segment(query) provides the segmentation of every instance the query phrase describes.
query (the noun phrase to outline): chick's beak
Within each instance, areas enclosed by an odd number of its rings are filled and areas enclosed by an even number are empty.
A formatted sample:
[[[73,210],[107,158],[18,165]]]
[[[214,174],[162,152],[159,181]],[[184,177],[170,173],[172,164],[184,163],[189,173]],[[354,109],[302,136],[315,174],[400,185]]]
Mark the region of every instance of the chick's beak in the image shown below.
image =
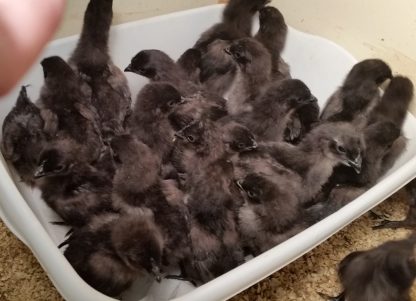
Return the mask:
[[[244,190],[242,185],[243,181],[241,180],[236,180],[235,182],[238,187],[242,190]]]
[[[348,165],[354,169],[357,174],[360,174],[361,172],[362,162],[362,158],[360,154],[355,160],[350,160],[348,161]]]
[[[252,143],[252,145],[248,147],[247,148],[248,151],[250,151],[254,150],[258,148],[258,146],[257,142],[253,140]]]
[[[132,67],[130,63],[124,70],[124,72],[134,72]]]
[[[34,176],[35,179],[41,178],[45,176],[46,176],[46,174],[44,170],[44,166],[46,162],[47,161],[43,161],[36,169],[33,176]]]
[[[318,101],[316,97],[314,96],[312,96],[309,100],[310,103],[317,103]]]
[[[185,140],[185,138],[181,132],[179,131],[180,132],[175,132],[174,137],[176,141],[176,139]]]
[[[153,275],[154,276],[156,281],[159,283],[162,281],[162,275],[160,271],[160,269],[156,264],[153,259],[151,263],[152,267],[152,271],[151,271]]]

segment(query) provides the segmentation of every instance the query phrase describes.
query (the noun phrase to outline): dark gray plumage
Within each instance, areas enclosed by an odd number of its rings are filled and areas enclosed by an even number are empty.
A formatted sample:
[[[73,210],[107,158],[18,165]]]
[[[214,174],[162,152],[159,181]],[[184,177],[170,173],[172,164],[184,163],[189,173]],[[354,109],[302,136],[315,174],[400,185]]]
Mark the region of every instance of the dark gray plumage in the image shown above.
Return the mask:
[[[42,197],[48,206],[52,208],[63,220],[65,224],[74,227],[80,227],[86,224],[97,214],[104,212],[112,212],[111,195],[112,183],[111,178],[107,172],[100,171],[89,165],[85,164],[69,164],[65,161],[69,157],[60,149],[55,144],[53,148],[45,149],[40,155],[39,161],[42,162],[39,169],[35,172],[34,177],[38,179],[40,188],[42,192]]]
[[[383,165],[383,160],[390,150],[391,147],[400,136],[400,131],[392,122],[377,122],[367,127],[364,132],[364,138],[366,146],[365,152],[362,153],[362,164],[361,173],[357,174],[353,168],[345,166],[339,166],[335,168],[331,176],[314,202],[321,202],[327,205],[322,214],[324,216],[331,214],[352,201],[374,185],[377,181],[386,171]]]
[[[332,174],[335,167],[339,165],[344,165],[352,167],[356,173],[361,173],[362,157],[365,150],[365,145],[363,135],[357,131],[353,126],[348,123],[336,122],[338,123],[325,123],[318,126],[311,130],[299,144],[295,146],[287,143],[271,143],[264,146],[267,150],[278,162],[286,167],[295,171],[302,177],[303,189],[301,193],[302,203],[306,203],[314,199]]]
[[[185,257],[189,254],[188,230],[187,226],[184,206],[182,196],[180,191],[172,180],[161,180],[159,174],[160,164],[159,159],[148,146],[140,142],[132,136],[128,135],[123,135],[112,139],[111,145],[119,165],[113,180],[113,205],[123,213],[128,213],[139,208],[150,210],[153,214],[155,223],[160,230],[162,236],[163,264],[177,264]]]
[[[79,152],[76,157],[78,160],[89,163],[98,160],[103,149],[103,145],[96,112],[90,102],[91,98],[91,88],[80,78],[76,74],[64,60],[59,57],[50,57],[43,60],[41,64],[43,68],[45,78],[45,82],[42,88],[38,103],[43,113],[42,116],[45,122],[45,129],[55,141],[64,140],[72,140],[71,145],[76,146]]]
[[[209,45],[216,40],[220,39],[230,41],[241,38],[251,36],[253,17],[257,11],[258,11],[270,1],[266,0],[230,0],[228,3],[223,12],[222,22],[214,25],[202,34],[196,43],[194,47],[200,50],[204,53]]]
[[[391,122],[395,124],[397,128],[401,129],[406,117],[410,102],[412,101],[414,92],[413,84],[407,77],[397,76],[393,77],[389,85],[386,89],[380,101],[376,106],[371,114],[369,119],[369,123],[386,120]]]
[[[38,157],[46,141],[46,134],[44,131],[44,122],[42,118],[40,109],[33,103],[29,99],[26,91],[26,87],[22,86],[20,93],[15,105],[6,117],[3,123],[2,130],[2,136],[1,151],[6,160],[10,162],[14,167],[23,181],[30,185],[36,184],[33,177],[38,161]]]
[[[182,98],[180,94],[174,87],[167,83],[161,82],[156,82],[148,84],[142,88],[137,97],[129,124],[129,128],[132,134],[151,148],[164,163],[168,162],[172,151],[174,135],[175,131],[172,127],[168,119],[168,115],[182,102]]]
[[[201,81],[206,89],[222,96],[228,91],[236,75],[236,63],[223,51],[229,47],[231,42],[237,39],[251,36],[253,17],[256,12],[270,1],[264,0],[257,0],[253,1],[245,0],[230,0],[223,13],[223,17],[222,22],[215,25],[201,35],[194,47],[200,49],[202,53],[201,68]]]
[[[271,76],[272,80],[279,80],[291,78],[289,65],[282,59],[281,54],[285,46],[287,35],[287,26],[283,16],[277,8],[273,7],[266,7],[260,10],[260,28],[255,38],[267,48],[271,54],[272,58],[272,71]],[[288,121],[284,136],[284,140],[291,143],[298,143],[311,128],[312,124],[318,121],[319,117],[319,107],[317,102],[310,102],[299,107],[295,110]]]
[[[256,149],[258,145],[257,139],[253,133],[245,126],[239,123],[234,121],[227,118],[223,118],[218,121],[219,126],[221,127],[222,135],[222,140],[226,147],[226,152],[231,155],[234,153],[239,153],[251,151]]]
[[[236,210],[241,202],[240,197],[233,182],[233,168],[226,152],[226,148],[222,139],[221,130],[215,125],[209,121],[199,121],[182,130],[177,136],[182,145],[182,162],[187,173],[185,185],[187,189],[186,204],[190,217],[190,236],[193,254],[185,268],[185,276],[199,283],[204,283],[230,270],[243,262],[243,255],[240,244],[236,221]]]
[[[321,115],[321,119],[325,121],[347,121],[361,124],[365,126],[369,116],[368,115],[377,103],[380,98],[379,86],[386,80],[392,77],[392,72],[389,66],[384,62],[378,59],[368,59],[356,64],[351,70],[347,76],[343,84],[330,98]]]
[[[261,9],[259,13],[260,24],[260,28],[258,32],[254,37],[265,46],[269,51],[272,57],[272,80],[278,80],[291,78],[290,72],[290,68],[286,62],[282,59],[281,54],[285,46],[287,35],[287,26],[283,16],[277,8],[269,6]]]
[[[173,111],[168,117],[171,124],[173,128],[177,131],[182,129],[192,123],[192,122],[207,118],[213,121],[215,121],[223,117],[227,116],[226,103],[225,99],[219,96],[212,94],[198,93],[191,96],[184,98],[183,103],[176,107]]]
[[[177,61],[177,65],[180,66],[185,73],[191,81],[195,82],[196,84],[200,84],[201,63],[202,59],[202,55],[200,51],[197,49],[192,48],[188,49],[181,55]]]
[[[255,173],[250,173],[243,178],[237,180],[237,185],[241,188],[245,200],[238,212],[238,223],[244,247],[249,249],[254,256],[258,255],[277,245],[306,228],[303,221],[299,220],[300,214],[300,203],[296,191],[301,190],[300,182],[297,175],[282,167],[277,165],[266,165]]]
[[[342,300],[366,301],[370,300],[387,301],[410,301],[410,289],[416,276],[416,263],[414,258],[416,237],[413,233],[408,239],[397,241],[389,241],[376,248],[366,251],[359,251],[350,254],[341,261],[338,272],[344,291]]]
[[[112,8],[113,0],[91,0],[85,12],[83,28],[77,46],[69,60],[70,65],[79,72],[82,77],[90,86],[92,90],[92,95],[91,102],[94,106],[99,116],[102,131],[105,137],[109,138],[118,133],[123,132],[125,120],[131,112],[131,94],[128,86],[126,77],[118,67],[114,65],[109,54],[108,44],[109,32],[113,15]]]
[[[236,115],[245,112],[250,112],[252,109],[252,104],[262,92],[270,81],[271,77],[271,56],[268,50],[259,42],[252,38],[243,38],[232,43],[230,47],[225,50],[234,60],[238,65],[236,77],[228,93],[227,104],[227,109],[230,115]]]
[[[412,180],[405,188],[407,195],[407,200],[409,207],[406,216],[404,220],[395,221],[395,220],[382,219],[379,224],[373,227],[375,229],[392,229],[405,228],[414,230],[416,227],[416,180]]]
[[[109,213],[96,216],[88,225],[74,231],[68,241],[68,247],[65,251],[64,255],[84,281],[99,291],[111,297],[118,297],[124,290],[128,289],[135,279],[139,276],[149,274],[160,279],[159,265],[162,259],[162,237],[159,229],[155,224],[152,212],[148,210],[140,210],[136,210],[122,215],[114,213]]]
[[[320,109],[317,101],[304,104],[296,109],[288,123],[285,132],[284,136],[284,140],[290,143],[296,144],[300,142],[304,137],[313,127],[317,125],[319,121],[319,117]]]
[[[202,56],[201,63],[201,67],[200,80],[206,90],[211,91],[219,95],[224,96],[232,84],[236,74],[237,66],[234,60],[224,50],[230,47],[232,41],[217,39],[208,45],[206,51]]]
[[[307,86],[300,80],[289,79],[273,83],[267,89],[256,101],[252,103],[252,111],[243,113],[235,116],[235,119],[244,124],[257,136],[259,141],[283,141],[286,128],[294,113],[297,109],[304,105],[315,104],[317,103],[316,99],[311,93]]]
[[[173,86],[184,96],[189,96],[201,91],[201,86],[192,81],[192,79],[183,68],[170,58],[167,54],[162,51],[154,49],[150,50],[145,50],[141,51],[133,57],[130,64],[125,70],[125,72],[133,72],[148,78],[152,81],[161,81],[169,83]]]

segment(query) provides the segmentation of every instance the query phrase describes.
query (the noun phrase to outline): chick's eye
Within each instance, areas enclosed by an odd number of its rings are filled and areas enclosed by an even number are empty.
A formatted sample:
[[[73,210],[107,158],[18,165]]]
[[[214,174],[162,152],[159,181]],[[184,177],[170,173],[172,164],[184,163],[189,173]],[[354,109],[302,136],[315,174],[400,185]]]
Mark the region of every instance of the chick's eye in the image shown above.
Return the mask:
[[[256,193],[250,190],[246,192],[248,193],[247,194],[249,198],[254,198],[258,195]]]
[[[241,149],[245,147],[244,143],[239,143],[238,145],[238,149],[239,148]]]
[[[192,143],[196,141],[195,140],[194,136],[190,135],[188,135],[187,138],[188,141]]]
[[[235,52],[235,55],[234,53],[235,58],[239,59],[240,57],[241,59],[241,55],[240,52]]]
[[[342,154],[345,154],[346,153],[346,149],[342,146],[338,145],[340,146],[337,146],[337,151]]]
[[[173,100],[172,100],[168,102],[168,106],[171,107],[173,107],[174,106],[176,102]]]

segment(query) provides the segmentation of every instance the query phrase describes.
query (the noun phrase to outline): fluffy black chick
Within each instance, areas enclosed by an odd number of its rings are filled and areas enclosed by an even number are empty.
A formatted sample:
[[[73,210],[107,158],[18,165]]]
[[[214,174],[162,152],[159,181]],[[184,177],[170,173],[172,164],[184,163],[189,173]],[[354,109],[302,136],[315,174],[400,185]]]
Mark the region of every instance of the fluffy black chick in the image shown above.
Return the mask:
[[[224,50],[230,47],[232,41],[217,39],[208,45],[206,50],[201,59],[201,67],[200,80],[206,90],[211,91],[219,95],[224,96],[232,84],[237,70],[237,65],[230,55],[227,54]]]
[[[42,197],[48,206],[52,208],[63,220],[68,226],[79,227],[85,225],[94,215],[104,211],[112,211],[111,197],[112,181],[112,175],[104,170],[99,170],[87,163],[74,159],[79,155],[78,144],[70,140],[61,140],[50,143],[40,152],[36,169],[33,174],[33,178],[36,179],[42,193]]]
[[[271,84],[267,89],[252,105],[252,111],[243,113],[235,116],[236,120],[246,125],[257,136],[259,141],[283,141],[285,132],[289,122],[297,109],[305,105],[316,105],[317,101],[308,88],[301,80],[288,79]]]
[[[296,109],[293,114],[286,127],[284,135],[284,140],[290,143],[295,144],[299,143],[304,137],[314,126],[318,124],[319,118],[320,108],[317,101],[304,104]]]
[[[338,272],[340,280],[344,289],[342,300],[366,301],[368,300],[391,301],[410,301],[410,289],[416,276],[416,263],[414,258],[416,237],[413,233],[409,238],[398,241],[389,241],[371,250],[354,252],[350,254],[341,261]]]
[[[145,85],[139,93],[136,100],[131,118],[129,122],[129,128],[131,133],[151,148],[164,163],[168,162],[172,151],[175,130],[172,127],[168,118],[169,114],[182,102],[182,98],[179,92],[170,84],[162,82],[156,82]]]
[[[114,207],[125,213],[133,212],[138,208],[144,208],[150,210],[154,216],[155,223],[160,229],[163,240],[163,264],[178,264],[189,252],[188,231],[184,206],[180,190],[176,186],[175,182],[170,180],[161,180],[159,174],[160,164],[159,159],[148,146],[139,141],[130,135],[123,135],[113,139],[111,143],[118,166],[113,181],[113,191],[112,195]]]
[[[196,43],[194,47],[200,50],[204,53],[209,45],[216,40],[220,39],[230,41],[241,38],[251,36],[253,18],[256,13],[270,1],[266,0],[230,0],[228,3],[223,12],[222,21],[214,25],[202,34]]]
[[[173,109],[172,113],[170,113],[168,117],[169,121],[174,129],[178,131],[182,129],[195,121],[208,118],[213,121],[219,120],[221,118],[227,116],[226,101],[222,97],[211,94],[202,93],[198,93],[191,96],[184,98],[182,103],[178,106]]]
[[[259,31],[254,37],[265,46],[269,51],[272,57],[272,79],[277,80],[286,79],[291,77],[290,73],[290,69],[287,63],[281,58],[281,54],[285,46],[288,29],[282,14],[277,8],[270,6],[261,9],[259,13],[260,25]]]
[[[238,65],[236,77],[228,93],[227,104],[227,109],[230,115],[235,115],[245,112],[250,112],[252,109],[252,104],[271,80],[271,56],[268,50],[259,42],[252,38],[243,38],[232,43],[230,47],[225,50],[234,60]]]
[[[97,114],[94,108],[91,104],[91,91],[89,87],[70,67],[62,58],[56,56],[44,59],[41,63],[44,71],[45,80],[38,103],[43,112],[42,116],[49,133],[55,140],[64,139],[69,139],[78,144],[79,153],[77,158],[85,162],[92,162],[97,160],[102,151],[103,145],[99,127]]]
[[[407,77],[397,76],[393,77],[389,85],[386,89],[380,101],[376,106],[371,114],[369,119],[369,123],[371,123],[384,120],[392,122],[396,125],[397,128],[401,129],[405,120],[408,109],[410,103],[413,98],[414,93],[414,89],[413,84]]]
[[[99,291],[111,297],[118,297],[124,290],[128,289],[137,277],[149,274],[160,280],[160,264],[162,260],[162,254],[163,246],[161,233],[155,222],[151,211],[143,209],[138,209],[127,214],[107,213],[96,216],[90,223],[81,228],[74,231],[68,241],[68,246],[64,253],[66,258],[81,277],[90,285]]]
[[[256,256],[264,252],[277,245],[306,228],[303,222],[299,221],[300,213],[300,203],[295,191],[299,191],[300,187],[300,182],[297,175],[280,166],[270,164],[262,167],[261,171],[250,173],[236,182],[242,191],[244,196],[244,202],[238,212],[238,223],[244,247],[249,249],[252,254]],[[252,162],[254,169],[262,164]]]
[[[379,86],[386,80],[392,78],[392,72],[389,66],[381,60],[377,59],[369,59],[358,63],[352,68],[341,87],[331,96],[321,115],[321,119],[325,121],[342,121],[359,123],[365,125],[369,117],[369,114],[380,99]]]
[[[46,134],[44,131],[44,122],[41,116],[41,111],[35,104],[31,102],[27,94],[26,87],[22,86],[20,93],[15,105],[6,117],[3,123],[2,130],[2,136],[1,151],[6,160],[10,162],[14,167],[23,181],[31,186],[35,184],[33,175],[37,166],[38,156],[46,142]]]
[[[131,111],[131,95],[125,75],[112,61],[109,52],[108,42],[109,38],[109,32],[113,15],[112,6],[113,0],[91,0],[88,5],[85,13],[83,27],[77,46],[69,60],[70,65],[79,72],[81,76],[90,86],[92,90],[92,95],[91,102],[94,106],[99,116],[101,128],[105,138],[109,138],[118,133],[123,132],[125,120]]]
[[[236,222],[236,212],[241,202],[240,196],[233,181],[233,167],[228,158],[227,149],[231,149],[232,142],[227,147],[224,143],[221,128],[208,120],[197,122],[180,131],[177,135],[182,147],[182,163],[187,174],[185,186],[187,190],[186,203],[190,217],[190,236],[193,255],[185,270],[186,276],[198,283],[204,283],[228,271],[243,262],[243,254],[240,246],[239,235]]]
[[[201,52],[197,49],[193,48],[190,48],[185,51],[179,58],[176,62],[178,66],[180,66],[190,80],[197,84],[200,84],[200,80],[201,66],[202,56]]]
[[[234,153],[240,153],[247,152],[255,150],[258,146],[257,137],[245,126],[228,118],[224,118],[217,121],[222,130],[222,140],[226,147],[226,152],[231,155]]]
[[[192,81],[192,77],[189,76],[189,72],[187,72],[178,64],[164,52],[159,50],[152,49],[150,50],[145,50],[141,51],[133,57],[130,64],[126,67],[125,72],[132,72],[149,78],[151,82],[160,81],[166,82],[172,85],[184,96],[189,96],[194,94],[201,90],[201,86]]]
[[[389,152],[392,146],[400,136],[400,131],[392,122],[377,122],[367,127],[364,132],[364,137],[366,148],[362,155],[362,165],[360,174],[356,173],[353,168],[345,166],[339,166],[335,167],[333,172],[327,183],[324,186],[321,192],[313,202],[321,202],[328,205],[322,209],[322,216],[326,217],[352,201],[374,185],[381,176],[387,171],[384,167],[384,158]]]
[[[352,167],[358,175],[361,171],[362,165],[362,157],[365,150],[365,143],[362,133],[357,132],[355,127],[348,123],[324,123],[312,129],[298,145],[293,145],[286,143],[270,143],[264,146],[269,154],[273,156],[278,162],[286,167],[295,171],[302,177],[303,189],[301,193],[302,203],[306,203],[313,199],[321,190],[323,185],[327,182],[332,173],[334,168],[339,165],[344,165]]]

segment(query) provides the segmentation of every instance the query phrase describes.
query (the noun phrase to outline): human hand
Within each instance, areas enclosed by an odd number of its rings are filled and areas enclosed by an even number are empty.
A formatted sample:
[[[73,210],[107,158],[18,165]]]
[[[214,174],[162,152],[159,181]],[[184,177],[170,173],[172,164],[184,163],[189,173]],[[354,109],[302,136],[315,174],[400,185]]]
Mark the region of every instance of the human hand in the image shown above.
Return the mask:
[[[65,0],[0,0],[0,96],[6,94],[20,79],[33,63],[45,45],[52,36],[59,24],[64,8]]]

